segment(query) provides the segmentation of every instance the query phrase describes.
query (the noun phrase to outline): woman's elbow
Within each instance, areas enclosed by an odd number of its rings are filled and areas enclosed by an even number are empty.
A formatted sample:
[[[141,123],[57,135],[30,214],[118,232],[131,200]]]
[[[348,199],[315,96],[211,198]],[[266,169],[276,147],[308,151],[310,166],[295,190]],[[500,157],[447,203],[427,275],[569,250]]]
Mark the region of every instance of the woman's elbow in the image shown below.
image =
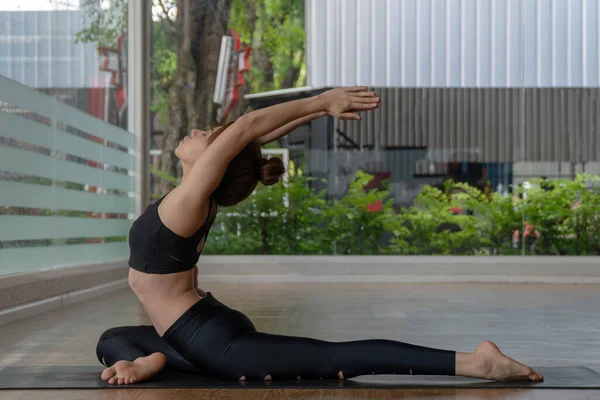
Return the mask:
[[[240,132],[248,133],[252,132],[256,121],[256,116],[252,114],[254,113],[249,113],[243,115],[236,120],[235,123],[239,125],[239,128]]]
[[[250,138],[250,140],[255,139],[256,133],[256,116],[252,113],[245,114],[238,118],[235,123],[239,125],[239,131],[242,135]]]

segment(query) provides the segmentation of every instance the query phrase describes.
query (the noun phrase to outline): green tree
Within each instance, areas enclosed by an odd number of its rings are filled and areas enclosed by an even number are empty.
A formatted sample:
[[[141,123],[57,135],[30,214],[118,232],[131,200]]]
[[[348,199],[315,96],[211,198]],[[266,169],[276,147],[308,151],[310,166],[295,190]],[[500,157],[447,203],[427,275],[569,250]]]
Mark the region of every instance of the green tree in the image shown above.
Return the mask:
[[[154,110],[161,113],[164,122],[163,149],[157,169],[163,173],[174,176],[178,174],[174,152],[179,141],[193,128],[215,126],[217,108],[212,100],[216,79],[220,49],[221,37],[227,34],[231,0],[154,0],[152,4],[158,24],[163,31],[162,35],[153,36],[159,46],[169,45],[155,49],[153,67]],[[102,0],[85,0],[83,6],[91,21],[89,27],[78,33],[78,40],[86,42],[93,42],[100,46],[113,43],[114,38],[122,33],[126,24],[126,14],[118,11],[127,9],[127,0],[109,0],[109,8],[100,7]],[[168,180],[160,180],[154,188],[154,194],[164,193],[173,186]]]
[[[172,176],[178,175],[174,150],[178,142],[193,128],[207,128],[215,125],[217,106],[212,102],[222,35],[228,34],[228,26],[237,31],[245,44],[252,46],[251,61],[251,70],[247,78],[249,88],[241,87],[240,100],[230,118],[235,118],[247,111],[243,96],[249,91],[255,92],[290,87],[302,84],[305,78],[305,67],[304,0],[153,0],[153,29],[151,66],[152,88],[152,111],[158,114],[164,129],[164,136],[162,152],[157,170]],[[83,6],[91,24],[78,33],[78,41],[91,42],[99,46],[114,47],[117,37],[126,30],[127,0],[84,0]],[[172,182],[160,179],[154,190],[154,198],[172,188]]]
[[[167,94],[172,83],[177,62],[176,47],[177,39],[172,16],[175,12],[175,0],[153,0],[152,38],[151,43],[150,71],[152,91],[152,103],[151,108],[152,112],[158,114],[162,124],[166,125],[168,113],[168,107]],[[118,37],[126,31],[128,2],[124,0],[110,0],[103,2],[99,0],[83,0],[82,7],[86,12],[87,27],[76,33],[76,42],[93,43],[98,47],[115,48]]]
[[[118,37],[126,31],[127,15],[127,1],[123,0],[82,0],[81,4],[81,8],[85,10],[86,18],[89,22],[87,27],[76,33],[76,42],[89,43],[94,43],[99,47],[115,48],[116,46]]]
[[[240,100],[234,110],[231,117],[236,118],[247,110],[247,103],[243,99],[243,95],[249,92],[255,93],[299,86],[304,84],[306,77],[305,51],[304,10],[305,0],[233,0],[229,24],[230,28],[236,31],[245,45],[251,46],[250,70],[246,78],[248,85],[241,88]]]
[[[238,32],[243,42],[252,47],[251,62],[251,69],[248,79],[248,83],[252,92],[258,92],[293,87],[304,81],[305,57],[304,0],[233,0],[230,19],[230,27]]]

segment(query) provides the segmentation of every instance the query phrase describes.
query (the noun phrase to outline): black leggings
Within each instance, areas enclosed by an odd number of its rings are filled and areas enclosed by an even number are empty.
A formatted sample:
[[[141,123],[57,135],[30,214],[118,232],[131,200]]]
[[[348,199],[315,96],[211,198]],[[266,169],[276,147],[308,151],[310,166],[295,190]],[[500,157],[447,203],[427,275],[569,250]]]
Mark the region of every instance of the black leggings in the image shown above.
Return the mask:
[[[152,326],[141,326],[114,328],[107,331],[101,336],[97,348],[98,359],[108,367],[120,360],[132,361],[155,352],[166,354],[167,362],[165,369],[206,374],[228,379],[238,379],[244,375],[247,379],[264,379],[268,374],[274,379],[294,379],[301,377],[306,379],[337,378],[340,370],[345,378],[370,374],[455,375],[455,351],[434,349],[388,340],[366,340],[346,342],[330,342],[308,338],[277,335],[257,332],[253,324],[245,315],[222,304],[209,293],[188,310],[160,337]]]

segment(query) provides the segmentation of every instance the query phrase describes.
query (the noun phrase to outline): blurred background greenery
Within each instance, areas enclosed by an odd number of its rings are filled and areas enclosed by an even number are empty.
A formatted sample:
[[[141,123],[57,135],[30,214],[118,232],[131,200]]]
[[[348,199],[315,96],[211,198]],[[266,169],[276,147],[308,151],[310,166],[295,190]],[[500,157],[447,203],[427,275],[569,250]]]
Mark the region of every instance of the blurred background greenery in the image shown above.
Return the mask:
[[[361,171],[357,172],[347,193],[341,198],[330,198],[325,190],[317,191],[311,187],[311,180],[291,169],[287,185],[279,184],[269,187],[260,186],[251,197],[236,206],[220,210],[204,250],[204,254],[235,255],[243,254],[298,255],[532,255],[600,255],[600,214],[594,211],[600,208],[600,177],[581,173],[573,180],[551,179],[534,179],[527,185],[514,188],[511,196],[482,191],[465,183],[458,183],[448,180],[440,187],[425,186],[409,208],[394,207],[390,190],[385,182],[381,188],[365,189],[374,177]]]

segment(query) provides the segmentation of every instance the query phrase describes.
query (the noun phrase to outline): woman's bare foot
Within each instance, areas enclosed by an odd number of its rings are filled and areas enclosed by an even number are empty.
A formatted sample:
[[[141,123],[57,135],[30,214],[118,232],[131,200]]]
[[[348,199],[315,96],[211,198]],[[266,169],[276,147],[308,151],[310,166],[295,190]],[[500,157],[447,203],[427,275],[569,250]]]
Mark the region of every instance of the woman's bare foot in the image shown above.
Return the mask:
[[[102,380],[108,380],[108,384],[128,384],[141,382],[149,379],[156,375],[164,366],[166,363],[166,358],[164,354],[157,352],[145,357],[139,357],[132,362],[123,360],[117,362],[112,366],[107,368],[102,372],[101,377]]]
[[[473,354],[457,353],[456,375],[500,381],[530,380],[536,382],[545,380],[543,375],[535,371],[531,368],[512,359],[503,354],[493,342],[489,341],[483,341],[477,348]]]

